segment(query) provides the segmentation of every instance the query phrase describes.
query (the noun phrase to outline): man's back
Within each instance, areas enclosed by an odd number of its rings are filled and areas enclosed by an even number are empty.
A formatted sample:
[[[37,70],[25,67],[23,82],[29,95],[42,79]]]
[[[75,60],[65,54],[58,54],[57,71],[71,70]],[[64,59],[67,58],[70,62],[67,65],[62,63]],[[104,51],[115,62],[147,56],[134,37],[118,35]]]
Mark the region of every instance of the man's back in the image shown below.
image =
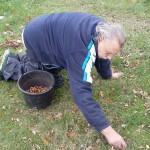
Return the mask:
[[[96,16],[87,13],[77,12],[63,12],[61,13],[57,13],[47,14],[41,15],[35,18],[34,18],[26,25],[24,33],[24,38],[25,44],[27,48],[27,52],[31,55],[30,57],[40,62],[48,64],[56,64],[59,66],[66,67],[65,61],[68,55],[72,52],[81,50],[86,49],[91,39],[91,35],[95,32],[94,28],[96,24],[100,21],[104,21],[103,20]]]

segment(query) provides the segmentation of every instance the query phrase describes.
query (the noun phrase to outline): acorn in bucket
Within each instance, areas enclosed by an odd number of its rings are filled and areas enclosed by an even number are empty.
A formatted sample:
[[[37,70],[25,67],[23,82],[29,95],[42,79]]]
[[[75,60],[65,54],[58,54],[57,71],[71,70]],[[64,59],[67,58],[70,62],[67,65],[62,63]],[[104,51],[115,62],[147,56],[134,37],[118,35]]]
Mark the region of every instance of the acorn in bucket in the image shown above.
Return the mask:
[[[48,107],[51,103],[52,99],[52,92],[54,83],[54,79],[53,75],[48,72],[40,70],[36,70],[29,72],[22,75],[19,79],[17,83],[19,88],[23,95],[25,101],[27,105],[31,108],[36,107],[38,109],[44,108]]]

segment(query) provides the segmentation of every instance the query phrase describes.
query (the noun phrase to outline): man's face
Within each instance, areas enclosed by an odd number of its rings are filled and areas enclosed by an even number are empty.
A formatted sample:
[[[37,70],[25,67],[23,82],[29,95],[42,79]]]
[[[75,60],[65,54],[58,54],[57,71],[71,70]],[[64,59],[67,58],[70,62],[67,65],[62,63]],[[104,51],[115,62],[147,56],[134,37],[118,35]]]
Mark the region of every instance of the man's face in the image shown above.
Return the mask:
[[[115,55],[119,53],[120,52],[120,48],[119,44],[117,40],[111,40],[113,41],[109,40],[105,40],[98,42],[98,54],[99,58],[110,59]]]

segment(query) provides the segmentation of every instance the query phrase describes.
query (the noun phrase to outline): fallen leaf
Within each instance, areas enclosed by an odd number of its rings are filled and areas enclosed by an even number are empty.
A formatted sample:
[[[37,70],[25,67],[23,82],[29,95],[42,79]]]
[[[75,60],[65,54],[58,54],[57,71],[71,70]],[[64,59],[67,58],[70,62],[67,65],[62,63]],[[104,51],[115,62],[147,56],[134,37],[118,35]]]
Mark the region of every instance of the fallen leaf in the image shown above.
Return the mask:
[[[1,43],[0,42],[0,46],[9,47],[13,47],[14,48],[19,47],[22,43],[22,41],[20,40],[6,40],[5,42]]]
[[[108,98],[106,99],[107,103],[112,103],[113,102],[111,98]]]
[[[123,63],[124,67],[128,67],[129,65],[129,61],[128,60],[124,60]]]
[[[49,141],[49,137],[42,137],[41,139],[43,143],[43,144],[48,145]]]
[[[145,147],[141,146],[140,145],[139,149],[143,149]]]
[[[96,139],[96,143],[99,144],[101,140],[102,139]]]
[[[121,127],[124,128],[127,126],[124,124],[122,124]]]
[[[17,113],[22,113],[24,111],[18,108],[16,108],[15,111]]]
[[[99,96],[101,96],[103,99],[104,95],[104,92],[102,91],[100,91]]]
[[[27,137],[23,137],[23,140],[27,140]]]
[[[146,109],[147,107],[147,109],[150,108],[149,102],[148,104],[147,101],[144,105]]]
[[[140,60],[136,60],[132,63],[132,67],[135,68],[140,64]]]
[[[34,135],[40,132],[39,130],[32,130],[32,132]]]
[[[85,149],[88,150],[93,150],[93,147],[91,146],[89,146]]]
[[[14,37],[15,35],[13,32],[8,30],[8,31],[3,32],[4,35],[9,35],[10,37]]]
[[[61,145],[58,150],[63,150],[63,146]]]
[[[47,114],[48,112],[49,114],[49,109],[47,108],[43,109],[42,111]]]
[[[148,93],[142,90],[135,91],[137,90],[133,89],[133,93],[137,96],[141,98],[144,98],[149,99],[150,95],[149,97]]]
[[[76,135],[75,131],[71,130],[68,130],[67,135],[67,136],[71,138],[76,136]]]
[[[147,100],[146,105],[147,107],[145,108],[150,109],[150,96]]]
[[[95,75],[93,74],[92,73],[92,78],[95,79]]]
[[[78,110],[78,108],[76,107],[73,107],[72,106],[71,111],[74,115]]]
[[[32,150],[39,150],[40,148],[40,146],[36,144],[35,144],[33,145],[32,146]]]
[[[56,114],[58,115],[55,116],[56,119],[61,119],[62,115],[62,113],[60,112]]]

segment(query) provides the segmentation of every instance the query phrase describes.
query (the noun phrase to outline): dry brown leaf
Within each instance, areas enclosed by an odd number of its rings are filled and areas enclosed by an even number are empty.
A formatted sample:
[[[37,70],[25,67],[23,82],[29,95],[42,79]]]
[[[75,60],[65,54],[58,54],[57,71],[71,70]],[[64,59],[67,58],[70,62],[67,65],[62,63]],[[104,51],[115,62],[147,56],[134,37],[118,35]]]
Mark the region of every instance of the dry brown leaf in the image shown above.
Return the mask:
[[[71,138],[76,136],[76,132],[72,130],[68,130],[67,135],[67,136]]]
[[[39,150],[40,148],[40,146],[36,144],[35,143],[32,147],[32,150]]]
[[[140,147],[139,145],[139,149],[143,149],[145,148],[141,145]]]
[[[91,146],[89,146],[85,149],[88,150],[93,150],[93,147]]]
[[[61,145],[58,150],[63,150],[63,146]]]
[[[0,42],[0,46],[9,47],[15,47],[13,48],[19,47],[22,43],[22,41],[20,40],[6,40],[5,42],[1,43]]]
[[[92,73],[92,78],[95,79],[95,75],[93,74]]]
[[[40,131],[38,130],[32,130],[32,132],[34,135],[38,133],[40,133]]]
[[[129,61],[127,60],[125,60],[123,61],[124,67],[128,67],[129,65]]]
[[[4,35],[8,35],[12,37],[14,37],[15,34],[11,31],[10,31],[3,32]]]
[[[57,119],[61,119],[62,115],[61,111],[60,113],[59,111],[55,117]]]
[[[144,104],[145,108],[149,109],[150,108],[150,104],[147,102]]]
[[[106,99],[107,103],[112,103],[113,102],[111,98],[108,98]]]
[[[135,91],[137,90],[133,89],[133,93],[137,96],[141,98],[145,98],[149,99],[149,97],[148,93],[142,90]]]
[[[140,60],[136,60],[132,63],[132,67],[135,68],[140,64]]]
[[[47,108],[43,109],[42,111],[47,114],[48,112],[49,114],[49,109]]]
[[[18,108],[16,108],[15,111],[17,113],[22,113],[24,111]]]
[[[102,91],[100,91],[99,96],[101,96],[103,99],[104,95],[104,92]]]
[[[102,139],[96,139],[96,143],[99,144],[101,140]]]
[[[43,143],[43,144],[48,145],[49,141],[49,137],[42,137],[41,139]]]
[[[76,107],[73,107],[72,106],[71,111],[74,115],[78,110],[78,108]]]

